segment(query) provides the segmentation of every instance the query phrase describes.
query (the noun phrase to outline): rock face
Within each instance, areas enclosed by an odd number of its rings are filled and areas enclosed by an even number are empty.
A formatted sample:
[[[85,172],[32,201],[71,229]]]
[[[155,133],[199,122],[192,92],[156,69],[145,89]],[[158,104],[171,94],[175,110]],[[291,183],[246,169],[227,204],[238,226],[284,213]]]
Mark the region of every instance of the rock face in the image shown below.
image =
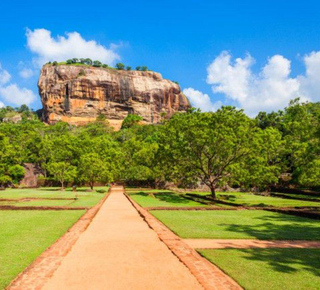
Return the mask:
[[[55,66],[48,64],[42,67],[38,85],[43,107],[43,118],[45,122],[52,123],[62,120],[76,125],[80,125],[94,120],[101,115],[105,115],[112,125],[118,126],[129,113],[140,115],[143,119],[145,123],[156,123],[160,122],[162,112],[169,116],[178,111],[185,111],[190,108],[190,104],[188,100],[181,90],[178,84],[162,78],[161,74],[149,71],[130,71],[118,70],[110,68],[101,68],[71,65],[59,65]]]

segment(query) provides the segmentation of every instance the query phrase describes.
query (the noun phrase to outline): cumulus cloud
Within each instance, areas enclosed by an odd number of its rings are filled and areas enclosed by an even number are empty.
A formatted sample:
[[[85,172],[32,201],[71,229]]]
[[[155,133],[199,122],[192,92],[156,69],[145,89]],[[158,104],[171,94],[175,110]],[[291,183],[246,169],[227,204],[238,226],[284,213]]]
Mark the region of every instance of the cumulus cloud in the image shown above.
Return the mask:
[[[187,88],[183,90],[183,93],[187,96],[191,103],[193,107],[198,108],[199,108],[204,112],[211,111],[215,111],[223,104],[220,101],[213,103],[210,99],[209,95],[201,92],[192,88]]]
[[[62,36],[52,37],[51,32],[45,29],[38,29],[32,30],[28,29],[26,34],[27,38],[27,47],[38,56],[34,60],[36,64],[40,66],[49,61],[64,61],[70,58],[90,58],[94,60],[99,60],[104,63],[111,64],[120,59],[119,55],[115,52],[116,46],[112,44],[109,49],[93,40],[87,41],[77,32],[66,33],[66,37]]]
[[[4,107],[5,106],[4,103],[3,104],[0,100],[0,108]]]
[[[312,101],[320,101],[320,51],[316,52],[313,52],[304,56],[303,60],[306,68],[306,72],[305,75],[298,76],[298,80],[300,84],[300,89],[302,94],[309,97]]]
[[[238,103],[240,107],[245,109],[248,114],[253,115],[261,111],[269,111],[281,109],[287,105],[291,99],[299,97],[305,101],[310,99],[310,95],[301,89],[302,85],[299,77],[295,78],[290,78],[291,70],[291,61],[280,55],[275,55],[268,59],[266,64],[259,73],[253,73],[252,68],[255,61],[250,55],[246,55],[243,59],[239,58],[232,62],[230,53],[226,52],[222,52],[207,68],[207,83],[211,85],[214,93],[222,93],[228,98]]]
[[[21,88],[16,84],[11,84],[9,85],[4,87],[0,87],[0,97],[5,101],[13,104],[19,106],[23,104],[30,105],[36,98],[35,94],[30,90],[25,88]]]
[[[34,75],[34,71],[31,69],[28,68],[24,68],[20,70],[19,74],[22,78],[27,79],[33,76]]]
[[[9,82],[11,78],[11,76],[8,71],[7,71],[3,69],[2,68],[1,63],[0,66],[0,85],[3,85]]]

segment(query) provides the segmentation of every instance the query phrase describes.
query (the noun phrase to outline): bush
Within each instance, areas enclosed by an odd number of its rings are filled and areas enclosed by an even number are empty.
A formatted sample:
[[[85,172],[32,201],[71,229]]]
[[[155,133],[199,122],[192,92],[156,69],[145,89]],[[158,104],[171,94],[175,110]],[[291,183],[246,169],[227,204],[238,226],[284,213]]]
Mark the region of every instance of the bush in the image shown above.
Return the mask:
[[[95,191],[98,193],[106,193],[107,191],[103,189],[99,189]]]
[[[140,65],[139,67],[138,65],[136,68],[137,71],[140,71],[141,69]]]
[[[101,122],[106,121],[106,116],[102,114],[101,113],[98,117],[97,115],[96,121],[100,121]]]
[[[141,70],[144,71],[148,71],[148,67],[146,66],[142,66]]]
[[[103,64],[102,67],[104,68],[108,68],[108,65],[107,64]]]
[[[123,120],[122,124],[121,129],[125,129],[130,128],[135,125],[138,124],[140,124],[138,123],[144,119],[141,116],[133,114],[128,114],[126,118]]]
[[[85,76],[86,74],[84,70],[82,69],[81,69],[78,75],[80,77],[81,76]]]
[[[57,61],[53,61],[52,65],[55,66],[59,65],[58,64]]]
[[[96,67],[101,67],[102,65],[102,63],[100,61],[96,60],[94,61],[93,62],[93,66]]]
[[[131,69],[131,66],[128,66],[126,67],[127,71],[131,71],[132,67]]]
[[[116,67],[118,70],[123,70],[125,67],[126,66],[122,63],[118,63],[117,62]]]
[[[68,64],[72,64],[73,63],[72,59],[67,59],[69,60],[66,60],[67,65]]]

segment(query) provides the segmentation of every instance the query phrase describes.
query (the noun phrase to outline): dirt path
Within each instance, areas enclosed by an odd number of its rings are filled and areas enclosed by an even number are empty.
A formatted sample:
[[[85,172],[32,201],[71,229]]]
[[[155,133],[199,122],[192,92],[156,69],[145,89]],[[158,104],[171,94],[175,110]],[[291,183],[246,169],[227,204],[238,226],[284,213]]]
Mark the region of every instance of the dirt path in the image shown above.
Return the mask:
[[[247,248],[320,248],[320,241],[292,241],[278,240],[274,241],[258,240],[234,239],[184,239],[183,241],[191,247],[197,249],[208,249],[237,248],[243,249]]]
[[[154,231],[150,229],[124,195],[122,187],[115,187],[102,207],[87,229],[80,237],[72,249],[63,260],[60,266],[43,288],[47,290],[66,289],[93,289],[97,290],[102,289],[202,289],[199,283],[186,267],[181,263],[159,239]]]

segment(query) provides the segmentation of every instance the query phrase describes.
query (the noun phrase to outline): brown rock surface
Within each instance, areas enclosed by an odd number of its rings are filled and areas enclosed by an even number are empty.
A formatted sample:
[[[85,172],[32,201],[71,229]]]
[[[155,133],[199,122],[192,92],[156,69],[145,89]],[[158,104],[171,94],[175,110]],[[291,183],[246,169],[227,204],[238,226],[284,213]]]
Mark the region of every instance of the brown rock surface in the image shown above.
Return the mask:
[[[169,116],[178,111],[186,111],[190,106],[188,99],[182,92],[178,84],[162,78],[161,74],[150,71],[130,71],[118,70],[110,68],[101,68],[73,65],[59,65],[55,66],[48,64],[42,67],[38,85],[43,107],[43,118],[45,122],[52,123],[62,120],[77,125],[84,124],[91,121],[95,121],[97,116],[101,115],[105,115],[112,125],[117,127],[129,113],[140,115],[146,123],[156,123],[160,122],[162,112]]]

